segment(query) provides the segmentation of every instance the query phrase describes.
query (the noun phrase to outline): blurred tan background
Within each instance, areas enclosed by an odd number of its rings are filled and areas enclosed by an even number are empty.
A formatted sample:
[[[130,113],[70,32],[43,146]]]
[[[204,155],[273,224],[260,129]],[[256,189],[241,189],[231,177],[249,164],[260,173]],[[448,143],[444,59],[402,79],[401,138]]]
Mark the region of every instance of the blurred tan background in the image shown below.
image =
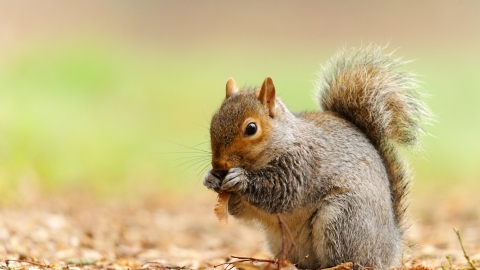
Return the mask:
[[[412,205],[423,210],[424,203],[436,205],[451,197],[470,215],[480,201],[478,194],[480,187],[480,56],[480,1],[236,1],[1,1],[0,6],[0,190],[3,200],[27,197],[33,194],[85,191],[102,196],[132,196],[171,193],[182,195],[210,194],[201,184],[204,170],[208,168],[208,128],[210,117],[222,102],[226,80],[233,76],[239,85],[252,86],[260,84],[267,75],[272,77],[281,97],[293,111],[317,109],[311,92],[321,66],[338,48],[375,44],[388,44],[397,56],[416,60],[404,68],[419,75],[423,90],[430,95],[427,102],[437,117],[437,122],[426,128],[432,135],[424,138],[424,148],[414,153],[405,151],[416,177]],[[448,207],[457,208],[449,199]],[[430,208],[424,208],[425,216]]]

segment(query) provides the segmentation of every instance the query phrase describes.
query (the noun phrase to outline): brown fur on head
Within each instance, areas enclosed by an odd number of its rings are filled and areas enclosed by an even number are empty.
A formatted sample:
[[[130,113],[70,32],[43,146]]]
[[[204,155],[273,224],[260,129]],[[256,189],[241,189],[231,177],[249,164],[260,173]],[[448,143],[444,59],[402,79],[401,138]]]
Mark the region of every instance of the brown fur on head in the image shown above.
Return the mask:
[[[233,167],[241,167],[245,169],[251,169],[267,147],[273,128],[271,121],[275,114],[275,89],[272,79],[267,76],[261,88],[253,90],[246,90],[240,91],[236,85],[235,81],[231,78],[227,81],[226,88],[226,97],[222,105],[212,118],[210,129],[212,156],[212,165],[214,170],[221,171],[226,171]]]

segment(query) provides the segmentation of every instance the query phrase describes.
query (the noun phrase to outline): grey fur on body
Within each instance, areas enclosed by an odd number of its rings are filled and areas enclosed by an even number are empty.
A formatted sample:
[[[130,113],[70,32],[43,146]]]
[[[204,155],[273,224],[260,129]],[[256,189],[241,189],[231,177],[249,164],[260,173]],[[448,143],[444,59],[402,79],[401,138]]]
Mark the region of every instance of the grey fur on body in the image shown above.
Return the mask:
[[[230,214],[265,231],[267,246],[273,254],[280,254],[282,245],[276,214],[280,214],[291,231],[298,248],[288,258],[300,268],[316,269],[334,266],[344,262],[353,262],[357,265],[385,269],[398,263],[403,244],[405,199],[409,180],[407,168],[395,153],[394,144],[413,144],[421,131],[419,124],[421,120],[429,117],[428,109],[414,96],[413,82],[407,74],[396,71],[401,62],[392,59],[377,48],[368,48],[359,50],[341,51],[324,70],[324,81],[318,83],[320,104],[324,111],[292,114],[277,97],[276,115],[271,119],[272,131],[270,139],[256,165],[249,161],[242,165],[242,157],[236,157],[239,166],[231,167],[223,180],[213,169],[206,174],[204,184],[213,190],[231,192],[229,207]],[[242,115],[242,110],[233,116],[234,104],[243,99],[251,99],[254,104],[256,97],[253,91],[232,96],[227,99],[212,120],[212,140],[219,135],[216,129],[229,130],[226,125]]]

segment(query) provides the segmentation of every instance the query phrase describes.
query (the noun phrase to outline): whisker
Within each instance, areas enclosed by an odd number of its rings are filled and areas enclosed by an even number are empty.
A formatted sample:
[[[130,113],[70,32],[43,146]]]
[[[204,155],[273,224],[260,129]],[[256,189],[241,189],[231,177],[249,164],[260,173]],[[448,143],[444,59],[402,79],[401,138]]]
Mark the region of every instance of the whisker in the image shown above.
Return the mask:
[[[210,143],[210,141],[204,141],[206,142],[202,142],[197,145],[200,145]]]
[[[183,172],[184,172],[189,169],[193,167],[194,166],[198,165],[198,164],[206,161],[202,160],[199,160],[201,161],[196,161],[191,164],[184,169]]]
[[[207,126],[196,122],[190,121],[186,121],[189,122],[198,126],[202,128],[202,130],[207,130],[208,132],[210,128]]]
[[[211,116],[209,119],[206,115],[205,110],[202,106],[202,112],[205,119],[207,123],[210,123]]]
[[[185,164],[191,163],[197,161],[207,161],[210,159],[202,158],[189,158],[189,159],[181,161],[182,162],[177,165],[180,166],[181,166]],[[177,159],[176,161],[178,161]]]
[[[204,141],[206,142],[202,142],[196,145],[194,145],[194,147],[206,144],[208,143],[209,145],[210,141]]]
[[[179,154],[183,154],[181,156],[177,156],[177,158],[194,157],[201,157],[208,158],[212,156],[211,154],[202,153],[186,152],[183,152]]]
[[[204,167],[205,167],[203,164],[199,164],[199,165],[195,167],[194,171],[196,171],[201,168]],[[209,162],[208,161],[206,165],[207,166],[211,163]]]
[[[207,160],[194,160],[190,161],[184,162],[176,166],[176,168],[183,168],[188,169],[197,164],[201,164],[208,163],[210,162]]]
[[[162,153],[158,153],[161,154],[195,154],[205,156],[211,156],[211,153],[207,153],[191,152],[164,152]]]
[[[209,145],[211,141],[206,141],[190,146],[180,143],[165,139],[167,141],[181,147],[185,149],[184,151],[174,151],[161,153],[164,154],[187,155],[185,156],[180,156],[173,160],[178,161],[180,163],[174,167],[179,168],[183,168],[182,174],[189,170],[193,168],[193,171],[198,172],[198,176],[209,167],[212,156],[210,149],[206,150],[200,148],[206,148],[205,145]],[[198,123],[190,122],[198,125]]]
[[[210,144],[210,141],[205,141],[207,142],[202,142],[197,144],[193,146],[194,149],[198,149],[197,146],[198,147],[206,144]],[[209,152],[210,152],[210,150],[206,150]],[[199,149],[200,150],[201,150],[203,149]]]
[[[184,165],[187,165],[192,164],[186,168],[192,167],[190,166],[193,165],[200,163],[198,162],[208,162],[208,160],[204,159],[194,159],[192,160],[188,160],[183,162],[176,166],[176,167],[180,167]]]
[[[196,156],[192,157],[188,156],[189,157],[181,157],[174,160],[174,161],[178,161],[187,159],[191,160],[198,159],[203,159],[208,160],[210,159],[209,156]]]
[[[206,170],[210,164],[205,165],[202,169],[201,169],[197,175],[197,176],[201,176],[204,172],[205,173]]]
[[[179,146],[181,146],[185,148],[200,152],[209,153],[211,152],[206,150],[196,148],[197,145],[193,147],[188,146],[178,143],[176,143],[167,139],[166,140],[168,141]]]

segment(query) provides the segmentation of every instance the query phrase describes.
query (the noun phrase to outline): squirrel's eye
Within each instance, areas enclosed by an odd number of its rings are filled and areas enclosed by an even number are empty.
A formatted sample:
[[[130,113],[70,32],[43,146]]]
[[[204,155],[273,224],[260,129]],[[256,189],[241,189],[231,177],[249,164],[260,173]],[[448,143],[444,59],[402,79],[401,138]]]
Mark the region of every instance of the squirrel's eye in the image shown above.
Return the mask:
[[[250,122],[246,127],[245,133],[249,136],[254,135],[257,131],[257,127],[256,123],[252,122]]]

